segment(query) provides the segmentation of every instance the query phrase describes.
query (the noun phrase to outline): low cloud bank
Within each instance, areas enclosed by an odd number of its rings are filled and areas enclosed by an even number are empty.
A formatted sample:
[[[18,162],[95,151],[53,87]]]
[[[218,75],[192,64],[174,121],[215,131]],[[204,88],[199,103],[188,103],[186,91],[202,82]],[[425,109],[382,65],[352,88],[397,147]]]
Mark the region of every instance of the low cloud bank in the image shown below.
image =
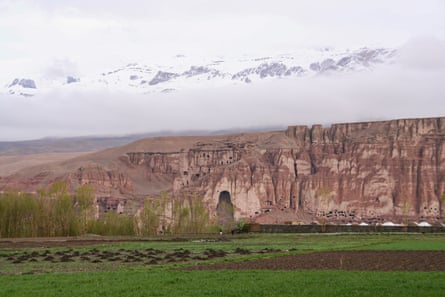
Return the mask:
[[[445,74],[445,65],[443,54],[436,49],[443,47],[443,42],[427,46],[427,53],[421,45],[426,42],[423,40],[408,44],[394,64],[359,73],[324,75],[311,78],[273,79],[249,84],[194,90],[180,90],[175,93],[140,95],[124,93],[110,93],[105,91],[61,92],[53,92],[45,95],[27,98],[0,96],[0,140],[32,139],[51,136],[110,135],[117,135],[165,130],[213,130],[240,127],[249,127],[304,124],[309,125],[316,123],[325,124],[356,121],[381,120],[401,118],[445,116],[445,85],[443,81]],[[429,57],[420,57],[421,52]]]

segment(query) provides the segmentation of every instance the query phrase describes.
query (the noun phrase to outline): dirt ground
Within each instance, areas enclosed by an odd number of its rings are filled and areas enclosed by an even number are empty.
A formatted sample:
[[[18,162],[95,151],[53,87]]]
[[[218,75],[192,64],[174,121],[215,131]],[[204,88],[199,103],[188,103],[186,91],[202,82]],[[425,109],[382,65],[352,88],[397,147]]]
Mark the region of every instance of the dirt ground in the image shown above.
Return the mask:
[[[153,239],[147,240],[143,239],[125,238],[105,238],[101,237],[95,238],[77,238],[55,237],[49,238],[26,238],[4,239],[0,239],[0,250],[12,250],[26,248],[41,248],[64,247],[71,248],[89,246],[100,245],[104,245],[122,242],[132,242],[155,241],[183,241],[187,239],[177,237],[173,237]]]
[[[195,239],[222,240],[227,240],[226,237],[221,238],[219,234],[208,234],[204,235],[200,234],[186,234],[188,235],[168,236],[163,236],[147,238],[123,237],[108,237],[104,236],[90,237],[47,237],[25,238],[0,238],[0,250],[13,250],[27,248],[42,248],[63,247],[72,248],[99,245],[105,245],[123,242],[174,242],[187,241]],[[242,238],[246,236],[242,234],[237,234],[233,235],[230,235],[230,238]]]
[[[20,155],[0,155],[0,176],[8,176],[13,174],[25,168],[38,165],[60,161],[66,160],[86,154],[87,153],[81,152],[74,152],[72,153],[54,153],[42,154]]]
[[[445,251],[334,251],[330,252],[318,252],[265,259],[242,262],[228,262],[209,265],[204,265],[189,267],[188,270],[219,270],[223,269],[246,270],[256,269],[277,270],[355,270],[378,271],[445,271]]]
[[[102,240],[101,241],[95,240],[78,240],[74,241],[70,240],[50,240],[34,241],[32,240],[26,241],[0,240],[0,250],[12,250],[26,248],[40,248],[63,247],[77,247],[99,245],[115,243],[120,242],[113,240],[114,241]]]

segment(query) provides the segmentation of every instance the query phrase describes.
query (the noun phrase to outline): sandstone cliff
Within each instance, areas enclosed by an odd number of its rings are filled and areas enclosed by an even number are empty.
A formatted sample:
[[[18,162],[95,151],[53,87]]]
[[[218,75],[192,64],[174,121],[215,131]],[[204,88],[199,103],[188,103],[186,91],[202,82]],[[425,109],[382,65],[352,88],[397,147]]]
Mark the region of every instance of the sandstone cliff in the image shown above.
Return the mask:
[[[218,206],[222,198],[233,203],[235,217],[245,217],[262,222],[309,221],[361,222],[380,223],[387,220],[392,220],[397,222],[427,220],[432,222],[441,221],[441,198],[445,193],[445,117],[342,124],[335,124],[330,127],[315,126],[291,126],[285,131],[202,137],[175,137],[144,139],[129,145],[81,157],[64,162],[29,168],[12,176],[0,178],[0,189],[11,187],[32,190],[60,179],[67,181],[73,189],[84,183],[91,183],[96,187],[98,200],[102,207],[122,211],[136,211],[140,198],[168,190],[173,198],[196,193],[202,196],[210,212],[216,216]]]

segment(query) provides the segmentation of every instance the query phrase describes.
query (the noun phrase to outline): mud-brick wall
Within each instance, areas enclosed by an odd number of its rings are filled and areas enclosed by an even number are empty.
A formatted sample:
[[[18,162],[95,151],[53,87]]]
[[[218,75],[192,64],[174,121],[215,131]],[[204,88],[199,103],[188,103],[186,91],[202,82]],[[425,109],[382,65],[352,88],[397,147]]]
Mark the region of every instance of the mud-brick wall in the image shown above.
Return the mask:
[[[257,224],[252,224],[248,226],[249,232],[270,233],[389,233],[398,232],[421,233],[445,233],[445,227],[436,226],[430,227],[408,226],[361,226],[353,225],[349,226],[343,225],[282,225],[269,224],[267,225]]]

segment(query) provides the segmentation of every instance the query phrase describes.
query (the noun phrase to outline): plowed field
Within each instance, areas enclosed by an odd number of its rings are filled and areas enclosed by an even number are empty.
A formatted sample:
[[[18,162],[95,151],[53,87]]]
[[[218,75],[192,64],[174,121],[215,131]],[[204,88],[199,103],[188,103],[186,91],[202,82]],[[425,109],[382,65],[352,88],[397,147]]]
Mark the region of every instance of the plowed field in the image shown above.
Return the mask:
[[[317,252],[279,257],[274,258],[240,262],[227,262],[210,265],[200,265],[187,268],[193,270],[220,270],[224,269],[237,270],[265,269],[268,270],[351,270],[374,271],[445,271],[445,251],[332,251],[328,252]]]

